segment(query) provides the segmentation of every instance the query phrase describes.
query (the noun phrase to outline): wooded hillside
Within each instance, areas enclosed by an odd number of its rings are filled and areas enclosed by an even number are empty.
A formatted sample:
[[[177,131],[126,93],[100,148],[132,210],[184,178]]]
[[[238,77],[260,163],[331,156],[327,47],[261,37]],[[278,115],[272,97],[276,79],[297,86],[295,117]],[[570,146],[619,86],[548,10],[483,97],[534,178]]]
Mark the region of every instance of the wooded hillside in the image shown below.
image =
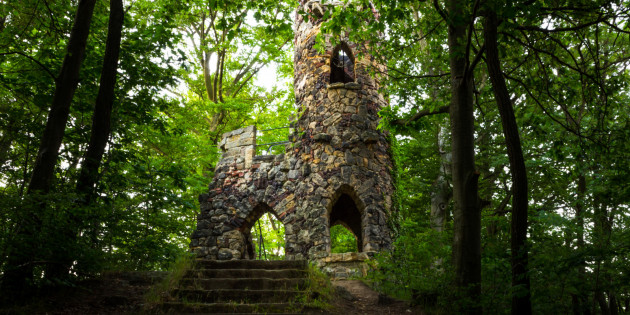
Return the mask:
[[[334,39],[343,33],[354,42],[369,43],[370,54],[387,67],[382,90],[391,106],[381,112],[381,128],[390,133],[395,163],[396,192],[395,245],[393,251],[380,254],[368,279],[380,290],[424,305],[425,309],[443,312],[616,314],[630,311],[630,7],[629,1],[467,1],[455,0],[414,1],[357,0],[340,2],[323,13],[323,31]],[[293,23],[297,6],[295,1],[78,0],[74,1],[24,0],[0,2],[0,287],[4,297],[24,297],[42,286],[67,285],[109,270],[164,270],[187,251],[199,208],[197,196],[207,190],[219,157],[217,145],[223,133],[253,124],[260,130],[289,126],[289,118],[298,114],[293,95]],[[257,226],[258,252],[280,259],[283,228],[270,217]],[[356,251],[353,235],[337,230],[332,234],[333,252]],[[259,144],[286,140],[288,130],[280,128],[259,135]],[[275,146],[269,152],[280,153],[283,147]]]

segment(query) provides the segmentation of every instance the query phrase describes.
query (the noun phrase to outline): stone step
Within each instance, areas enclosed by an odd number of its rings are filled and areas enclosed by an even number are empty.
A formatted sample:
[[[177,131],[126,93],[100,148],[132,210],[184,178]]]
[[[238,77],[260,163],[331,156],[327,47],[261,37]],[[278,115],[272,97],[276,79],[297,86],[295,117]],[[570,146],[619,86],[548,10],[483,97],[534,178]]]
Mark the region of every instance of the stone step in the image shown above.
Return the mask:
[[[258,269],[196,269],[194,270],[190,270],[185,273],[184,278],[199,278],[197,279],[210,278],[270,278],[274,279],[291,278],[305,278],[307,274],[306,270],[300,269],[280,269],[276,270]]]
[[[162,305],[162,310],[166,313],[180,314],[187,313],[195,314],[196,313],[228,313],[232,314],[237,313],[258,313],[265,314],[280,313],[285,314],[290,313],[301,314],[301,307],[299,304],[285,303],[268,303],[246,304],[224,303],[201,303],[179,302],[167,302]]]
[[[306,279],[296,278],[281,278],[277,279],[267,278],[219,278],[207,279],[185,278],[180,281],[180,288],[190,288],[210,290],[223,289],[239,289],[260,290],[283,289],[304,289],[306,286]]]
[[[274,269],[306,269],[308,265],[307,261],[303,260],[288,261],[288,260],[267,261],[261,260],[231,260],[227,261],[207,260],[197,260],[195,263],[195,268],[200,269],[266,269],[270,270]]]
[[[178,298],[181,301],[188,301],[202,303],[218,303],[222,302],[243,303],[257,303],[261,302],[270,303],[290,302],[298,298],[298,296],[304,292],[293,290],[255,290],[233,289],[211,290],[183,289],[176,289],[171,292],[171,296]]]

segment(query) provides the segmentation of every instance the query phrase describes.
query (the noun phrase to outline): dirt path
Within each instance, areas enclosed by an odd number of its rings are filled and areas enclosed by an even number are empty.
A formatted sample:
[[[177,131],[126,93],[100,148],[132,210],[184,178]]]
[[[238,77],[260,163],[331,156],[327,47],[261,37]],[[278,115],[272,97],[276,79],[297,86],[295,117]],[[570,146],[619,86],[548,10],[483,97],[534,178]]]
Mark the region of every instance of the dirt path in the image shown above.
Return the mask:
[[[380,315],[391,314],[423,314],[419,307],[409,307],[407,302],[397,300],[384,296],[379,297],[379,294],[359,280],[339,280],[332,282],[333,286],[340,287],[337,291],[337,299],[333,305],[335,308],[332,313],[337,314],[376,314]]]

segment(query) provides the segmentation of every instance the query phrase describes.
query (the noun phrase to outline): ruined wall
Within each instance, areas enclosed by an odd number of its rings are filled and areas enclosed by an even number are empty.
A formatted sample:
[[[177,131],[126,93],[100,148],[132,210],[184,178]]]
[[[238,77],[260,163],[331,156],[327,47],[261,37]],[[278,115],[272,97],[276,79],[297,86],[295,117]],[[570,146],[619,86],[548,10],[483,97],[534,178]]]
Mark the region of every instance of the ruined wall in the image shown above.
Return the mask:
[[[392,205],[393,184],[391,175],[392,165],[388,142],[385,135],[377,129],[379,119],[377,112],[388,103],[378,92],[379,80],[371,78],[368,72],[371,67],[383,68],[367,55],[354,61],[355,82],[329,84],[331,55],[336,43],[330,40],[325,53],[318,52],[314,46],[321,21],[297,15],[295,38],[295,79],[294,84],[298,119],[292,123],[294,131],[284,154],[271,156],[255,156],[255,127],[249,127],[225,134],[220,145],[225,154],[218,165],[208,193],[200,196],[201,210],[196,231],[192,236],[191,248],[200,258],[217,259],[231,259],[250,258],[252,253],[247,248],[252,224],[266,211],[271,212],[283,222],[286,234],[285,249],[287,259],[309,259],[324,262],[330,255],[330,224],[338,223],[354,227],[353,233],[361,238],[359,252],[372,253],[391,246],[391,237],[388,222]],[[346,43],[353,52],[361,48],[358,44]]]

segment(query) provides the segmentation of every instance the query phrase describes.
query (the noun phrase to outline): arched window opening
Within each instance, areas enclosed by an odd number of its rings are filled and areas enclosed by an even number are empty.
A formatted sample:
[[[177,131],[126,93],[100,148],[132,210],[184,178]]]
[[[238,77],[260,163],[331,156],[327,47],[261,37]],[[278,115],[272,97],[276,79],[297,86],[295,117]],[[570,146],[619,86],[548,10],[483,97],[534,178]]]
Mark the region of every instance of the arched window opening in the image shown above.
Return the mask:
[[[330,215],[330,219],[329,223],[331,235],[331,244],[332,246],[333,230],[336,226],[340,225],[348,230],[354,237],[356,244],[356,249],[361,252],[363,248],[363,236],[361,222],[361,214],[353,199],[348,194],[342,194],[337,200],[333,206]]]
[[[330,228],[331,248],[331,253],[339,253],[358,252],[357,243],[357,237],[347,228],[342,225],[344,224],[338,224]]]
[[[285,256],[285,231],[283,223],[275,217],[269,206],[260,205],[255,208],[250,215],[253,220],[246,220],[244,232],[246,240],[246,254],[244,258],[260,260],[283,260]]]
[[[333,51],[330,64],[330,83],[343,83],[354,82],[355,79],[354,68],[355,61],[353,56],[351,50],[346,43],[343,42],[337,45]]]

